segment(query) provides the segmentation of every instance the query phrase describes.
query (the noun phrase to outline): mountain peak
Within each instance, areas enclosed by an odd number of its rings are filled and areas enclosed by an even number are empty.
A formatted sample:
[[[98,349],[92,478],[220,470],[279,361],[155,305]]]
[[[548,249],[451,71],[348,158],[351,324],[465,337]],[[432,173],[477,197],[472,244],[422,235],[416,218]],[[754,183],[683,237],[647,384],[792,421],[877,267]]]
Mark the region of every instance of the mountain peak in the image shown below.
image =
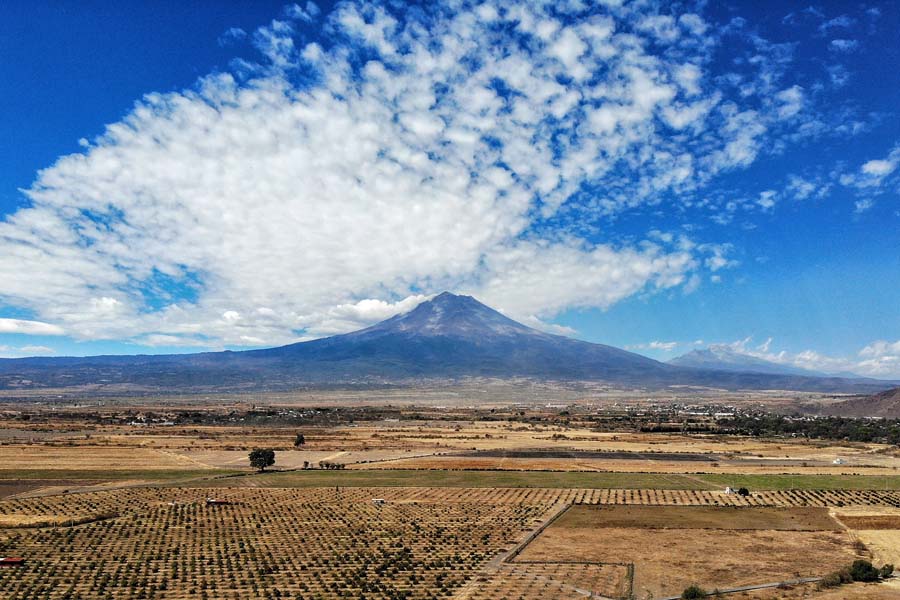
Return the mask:
[[[540,332],[519,323],[480,302],[471,296],[443,292],[420,304],[411,311],[394,317],[365,330],[364,333],[389,332],[402,333],[406,335],[443,336],[463,338],[482,338],[486,336],[535,335],[545,335]]]

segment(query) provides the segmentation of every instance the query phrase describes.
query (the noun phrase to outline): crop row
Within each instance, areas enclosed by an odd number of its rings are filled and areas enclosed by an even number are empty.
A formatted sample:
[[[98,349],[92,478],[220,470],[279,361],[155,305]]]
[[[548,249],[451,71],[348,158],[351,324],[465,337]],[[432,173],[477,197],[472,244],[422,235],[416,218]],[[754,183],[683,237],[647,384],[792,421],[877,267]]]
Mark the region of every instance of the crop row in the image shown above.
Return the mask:
[[[415,598],[442,598],[450,596],[502,548],[520,536],[545,511],[541,506],[474,503],[398,503],[374,504],[371,497],[320,490],[243,490],[224,491],[221,498],[231,504],[211,505],[185,497],[160,503],[155,490],[123,490],[122,502],[143,496],[143,512],[135,505],[119,507],[129,513],[110,520],[66,528],[3,530],[0,534],[0,554],[26,557],[25,566],[0,570],[0,588],[7,600],[115,599],[200,599]]]

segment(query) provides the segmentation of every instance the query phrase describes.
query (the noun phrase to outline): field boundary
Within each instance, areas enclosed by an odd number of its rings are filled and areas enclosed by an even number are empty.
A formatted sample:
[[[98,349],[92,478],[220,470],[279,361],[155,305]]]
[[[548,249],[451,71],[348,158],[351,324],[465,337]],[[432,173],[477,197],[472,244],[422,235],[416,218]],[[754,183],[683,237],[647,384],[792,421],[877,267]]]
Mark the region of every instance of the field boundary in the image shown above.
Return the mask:
[[[763,589],[774,588],[786,585],[800,585],[808,583],[814,583],[822,580],[822,577],[811,577],[761,584],[755,584],[725,589],[717,589],[718,594],[727,594],[738,593]],[[660,598],[659,600],[680,600],[681,595]],[[714,593],[708,593],[707,596],[712,597]]]
[[[538,536],[576,505],[583,505],[583,503],[570,502],[563,505],[540,526],[534,530],[499,562],[511,565],[565,565],[569,564],[625,567],[626,571],[626,592],[620,599],[625,600],[633,596],[634,575],[635,567],[633,563],[625,563],[569,560],[549,561],[527,560],[515,560]]]
[[[559,509],[537,528],[530,533],[525,539],[518,543],[516,547],[505,556],[501,562],[510,563],[537,537],[564,514],[574,506],[574,503],[567,503],[562,505]]]

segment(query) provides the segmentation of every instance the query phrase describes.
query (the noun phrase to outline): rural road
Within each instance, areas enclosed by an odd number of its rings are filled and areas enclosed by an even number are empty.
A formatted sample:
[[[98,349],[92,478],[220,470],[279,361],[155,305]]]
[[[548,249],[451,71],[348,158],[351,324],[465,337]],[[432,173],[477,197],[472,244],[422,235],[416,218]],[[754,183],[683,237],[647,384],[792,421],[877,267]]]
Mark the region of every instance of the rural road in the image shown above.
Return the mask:
[[[737,593],[742,592],[777,587],[781,585],[792,585],[816,582],[823,578],[817,577],[803,578],[771,583],[759,584],[738,587],[726,589],[718,589],[717,591],[721,594]],[[659,600],[680,600],[681,595],[662,598]]]

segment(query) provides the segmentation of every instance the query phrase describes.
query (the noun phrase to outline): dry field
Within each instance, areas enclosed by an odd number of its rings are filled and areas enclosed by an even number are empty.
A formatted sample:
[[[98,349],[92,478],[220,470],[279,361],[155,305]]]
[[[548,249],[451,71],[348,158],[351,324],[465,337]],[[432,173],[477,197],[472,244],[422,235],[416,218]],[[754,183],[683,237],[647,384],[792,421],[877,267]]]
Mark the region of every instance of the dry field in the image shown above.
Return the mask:
[[[824,574],[851,561],[864,542],[876,563],[900,561],[900,460],[895,449],[883,445],[631,432],[607,433],[584,428],[465,419],[466,411],[455,408],[454,419],[390,419],[329,425],[265,426],[254,424],[175,426],[0,419],[0,556],[24,556],[23,567],[0,567],[0,600],[278,600],[406,598],[493,600],[598,597],[623,598],[633,588],[638,597],[676,593],[694,581],[708,588]],[[764,598],[880,598],[886,589],[900,599],[900,588],[889,582],[875,586],[848,586],[841,597],[808,585],[789,590],[763,590],[742,597]],[[276,473],[253,474],[246,459],[249,448],[276,448]],[[527,535],[570,503],[576,505],[529,542]],[[324,462],[346,464],[346,471],[295,470]],[[724,494],[725,486],[748,485],[752,495]],[[209,496],[231,502],[222,506],[206,506]],[[292,447],[297,432],[307,439],[301,449]]]
[[[277,468],[301,468],[304,462],[339,462],[355,469],[481,469],[619,472],[755,474],[900,475],[900,458],[896,449],[884,445],[784,439],[770,440],[729,436],[646,433],[603,433],[586,429],[491,421],[386,421],[330,426],[277,427],[223,426],[160,426],[90,425],[65,421],[27,422],[0,419],[0,479],[18,471],[84,471],[247,470],[246,453],[254,447],[273,447],[278,453]],[[488,455],[484,453],[531,451],[529,458]],[[298,450],[292,446],[297,432],[305,435],[306,444]],[[674,454],[684,454],[688,459],[669,458]]]
[[[628,506],[602,507],[575,506],[557,520],[524,549],[515,561],[586,561],[600,563],[634,563],[634,590],[639,598],[675,595],[693,583],[708,589],[726,588],[798,578],[820,576],[850,563],[857,555],[850,535],[822,509],[721,508],[701,507],[632,507]]]

